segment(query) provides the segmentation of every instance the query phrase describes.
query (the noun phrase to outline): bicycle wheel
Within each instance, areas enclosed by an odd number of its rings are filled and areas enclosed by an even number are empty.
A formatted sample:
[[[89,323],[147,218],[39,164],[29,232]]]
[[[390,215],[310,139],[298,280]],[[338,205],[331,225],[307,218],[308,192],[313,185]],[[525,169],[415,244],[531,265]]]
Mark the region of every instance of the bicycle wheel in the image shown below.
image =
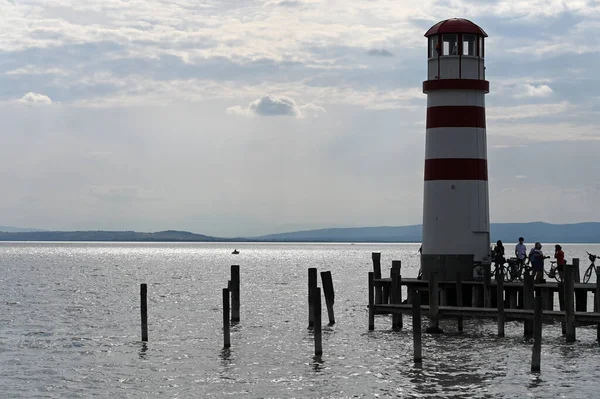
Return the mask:
[[[505,266],[502,267],[503,277],[505,282],[509,282],[513,281],[513,277],[512,272],[510,267]]]
[[[588,267],[588,268],[585,272],[583,279],[583,283],[588,283],[591,277],[592,273],[592,267]]]

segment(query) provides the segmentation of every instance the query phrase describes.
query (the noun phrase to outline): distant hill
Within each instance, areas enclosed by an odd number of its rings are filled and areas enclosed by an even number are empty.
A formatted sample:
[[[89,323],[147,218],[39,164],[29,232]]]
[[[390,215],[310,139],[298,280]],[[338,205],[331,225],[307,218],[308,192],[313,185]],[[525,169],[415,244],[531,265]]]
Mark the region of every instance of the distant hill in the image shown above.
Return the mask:
[[[128,242],[132,241],[141,242],[200,242],[231,241],[231,239],[214,237],[183,231],[168,230],[159,232],[150,233],[146,233],[131,231],[74,231],[70,232],[58,231],[15,232],[0,232],[0,241],[107,241]]]
[[[106,241],[137,242],[422,242],[422,225],[411,225],[409,226],[392,226],[319,229],[267,235],[259,237],[245,238],[227,238],[210,236],[183,231],[170,230],[150,233],[130,231],[44,231],[40,230],[34,231],[0,232],[0,241]],[[501,240],[508,243],[516,242],[519,236],[523,236],[527,242],[539,241],[546,243],[600,243],[600,223],[596,222],[558,225],[540,222],[530,223],[491,223],[491,242]]]
[[[28,228],[24,228],[5,226],[0,226],[0,232],[35,232],[44,231],[44,230]]]
[[[320,229],[268,235],[254,238],[258,241],[306,242],[422,242],[422,225],[417,225],[392,227],[391,226],[373,227]],[[539,241],[544,242],[579,243],[600,243],[600,223],[595,222],[571,224],[552,224],[541,222],[533,222],[529,223],[491,223],[491,241],[516,242],[519,236],[523,236],[527,242]]]

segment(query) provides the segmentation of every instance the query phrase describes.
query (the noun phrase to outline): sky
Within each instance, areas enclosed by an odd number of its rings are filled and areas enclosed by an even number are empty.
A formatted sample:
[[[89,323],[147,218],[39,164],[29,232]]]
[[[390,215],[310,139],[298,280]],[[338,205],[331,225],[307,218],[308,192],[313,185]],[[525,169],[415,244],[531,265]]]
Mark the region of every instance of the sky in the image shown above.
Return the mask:
[[[314,228],[420,224],[422,216],[426,99],[421,86],[426,77],[426,29],[441,20],[454,17],[468,18],[486,30],[486,73],[491,89],[486,98],[491,222],[565,222],[600,221],[600,82],[597,71],[600,64],[600,0],[425,0],[413,1],[391,0],[245,0],[227,1],[175,0],[0,0],[0,225],[62,230],[125,230],[152,231],[175,229],[219,236],[247,236]]]

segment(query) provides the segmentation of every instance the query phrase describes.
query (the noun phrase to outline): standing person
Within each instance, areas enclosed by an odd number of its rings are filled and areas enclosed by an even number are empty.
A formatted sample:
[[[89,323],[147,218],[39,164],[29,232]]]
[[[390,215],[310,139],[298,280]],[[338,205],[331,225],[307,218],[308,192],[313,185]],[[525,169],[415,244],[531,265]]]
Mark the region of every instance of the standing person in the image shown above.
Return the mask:
[[[536,242],[534,247],[530,252],[529,257],[534,273],[534,282],[539,284],[546,281],[543,279],[544,271],[544,259],[549,258],[549,256],[544,256],[542,250],[542,246],[540,242]]]
[[[527,259],[527,250],[525,245],[524,244],[524,239],[523,237],[519,237],[518,242],[515,247],[515,255],[517,259],[517,265],[519,266],[519,270],[522,270],[524,268],[526,257]]]
[[[555,244],[555,253],[554,258],[556,258],[557,262],[557,270],[559,274],[561,282],[562,281],[563,281],[564,272],[564,268],[566,263],[565,259],[565,255],[563,251],[561,246],[557,244],[556,246]]]
[[[505,263],[505,250],[503,244],[501,240],[498,240],[496,246],[493,251],[492,255],[497,268]]]

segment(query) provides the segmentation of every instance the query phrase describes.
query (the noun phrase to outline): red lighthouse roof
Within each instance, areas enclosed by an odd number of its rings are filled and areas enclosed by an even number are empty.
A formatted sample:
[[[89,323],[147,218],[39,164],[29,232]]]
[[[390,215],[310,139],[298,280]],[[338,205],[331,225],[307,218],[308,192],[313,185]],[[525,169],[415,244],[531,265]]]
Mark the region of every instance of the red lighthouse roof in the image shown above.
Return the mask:
[[[469,20],[461,18],[453,18],[438,22],[433,26],[426,32],[424,36],[427,37],[438,34],[449,33],[468,33],[480,35],[484,37],[488,36],[484,30],[477,25]]]

